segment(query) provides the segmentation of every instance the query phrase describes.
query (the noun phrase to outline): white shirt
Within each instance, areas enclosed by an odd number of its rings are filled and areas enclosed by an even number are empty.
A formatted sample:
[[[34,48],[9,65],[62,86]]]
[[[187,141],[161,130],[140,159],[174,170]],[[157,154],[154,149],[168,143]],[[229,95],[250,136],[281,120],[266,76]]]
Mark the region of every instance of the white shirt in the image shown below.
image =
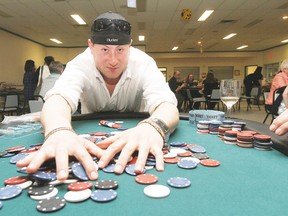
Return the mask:
[[[105,83],[103,77],[97,69],[92,55],[89,48],[88,48],[68,63],[64,71],[51,90],[47,92],[45,99],[54,94],[58,94],[65,98],[71,107],[73,112],[75,112],[77,108],[79,97],[81,102],[81,114],[104,111],[115,111],[126,112],[133,111],[138,112],[143,111],[147,111],[151,114],[158,105],[164,102],[168,102],[177,105],[177,101],[173,93],[166,82],[163,75],[159,70],[154,60],[145,53],[131,46],[128,64],[126,69],[123,73],[113,92],[111,97]]]
[[[44,78],[42,84],[41,89],[39,94],[43,97],[45,97],[46,93],[52,88],[53,88],[54,85],[56,81],[60,76],[60,74],[55,73],[51,73],[48,77]]]

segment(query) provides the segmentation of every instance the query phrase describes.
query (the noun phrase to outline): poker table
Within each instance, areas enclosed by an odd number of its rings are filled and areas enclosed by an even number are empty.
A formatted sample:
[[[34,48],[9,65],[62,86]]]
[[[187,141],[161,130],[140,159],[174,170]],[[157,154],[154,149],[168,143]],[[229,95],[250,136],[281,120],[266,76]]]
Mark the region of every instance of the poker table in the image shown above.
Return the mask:
[[[288,169],[287,156],[274,149],[270,151],[262,151],[251,148],[241,148],[235,145],[228,145],[215,135],[197,134],[196,127],[189,125],[189,121],[181,120],[177,128],[170,138],[169,142],[180,141],[187,143],[198,144],[205,147],[210,158],[218,160],[222,165],[215,167],[205,167],[200,164],[194,169],[183,169],[174,164],[165,164],[165,172],[158,172],[154,169],[146,171],[159,177],[157,183],[170,187],[170,195],[164,198],[149,198],[142,192],[146,185],[135,183],[135,177],[125,173],[118,175],[111,173],[105,173],[99,169],[99,180],[110,179],[118,181],[119,186],[116,190],[117,198],[111,202],[103,203],[94,202],[90,199],[79,203],[67,203],[62,210],[50,214],[70,216],[75,215],[132,215],[159,215],[163,216],[188,215],[262,215],[287,215],[288,185]],[[110,132],[116,129],[100,126],[99,119],[113,120],[119,120],[123,121],[122,127],[129,128],[136,126],[146,115],[127,115],[101,116],[97,119],[91,116],[75,117],[72,125],[77,133],[102,132]],[[0,211],[0,215],[42,215],[36,209],[37,202],[29,198],[24,189],[21,195],[13,199],[2,201],[3,207]],[[43,142],[43,136],[40,130],[21,137],[0,137],[0,150],[19,145],[29,146]],[[4,180],[10,177],[19,175],[16,166],[9,163],[9,158],[0,158],[1,168],[0,181],[4,187]],[[192,181],[191,187],[179,189],[168,186],[167,180],[171,177],[186,177]],[[67,190],[67,185],[56,186],[59,191],[58,196],[63,197]]]

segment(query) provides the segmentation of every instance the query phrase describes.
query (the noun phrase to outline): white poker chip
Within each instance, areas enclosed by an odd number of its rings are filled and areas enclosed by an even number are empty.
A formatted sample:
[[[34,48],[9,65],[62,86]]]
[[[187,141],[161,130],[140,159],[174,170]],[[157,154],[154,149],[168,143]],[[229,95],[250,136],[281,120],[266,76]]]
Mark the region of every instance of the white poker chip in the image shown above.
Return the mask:
[[[26,189],[30,187],[30,186],[34,183],[30,180],[27,181],[23,183],[19,184],[16,185],[23,189]]]
[[[147,170],[151,170],[155,167],[153,166],[145,166],[145,169]]]
[[[64,199],[68,202],[81,202],[88,199],[91,196],[92,192],[90,189],[84,189],[86,190],[78,191],[69,191],[64,195]]]
[[[181,148],[171,148],[170,151],[170,153],[176,153],[176,155],[186,153],[187,151],[185,149]]]
[[[53,197],[57,195],[58,193],[58,189],[56,188],[54,188],[50,193],[42,195],[36,196],[38,195],[30,195],[30,198],[34,200],[41,200]]]
[[[162,156],[165,158],[173,158],[177,157],[177,153],[173,152],[170,152]]]
[[[57,180],[52,181],[48,183],[48,184],[56,186],[58,185],[65,184],[69,184],[73,183],[78,182],[78,179],[68,179],[61,181],[57,179]]]
[[[170,189],[167,187],[163,185],[155,184],[154,185],[150,185],[145,187],[144,190],[144,194],[149,197],[154,198],[162,198],[167,197],[170,193]]]

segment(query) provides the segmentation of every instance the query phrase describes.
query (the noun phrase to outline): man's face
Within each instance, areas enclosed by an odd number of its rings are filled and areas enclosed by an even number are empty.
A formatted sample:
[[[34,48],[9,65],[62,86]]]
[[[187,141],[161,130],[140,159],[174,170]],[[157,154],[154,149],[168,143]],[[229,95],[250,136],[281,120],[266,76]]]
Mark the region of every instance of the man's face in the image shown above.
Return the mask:
[[[92,54],[94,58],[95,64],[97,68],[101,73],[105,81],[107,82],[116,84],[119,80],[121,76],[123,71],[126,69],[128,62],[130,44],[126,45],[108,45],[94,44],[89,40],[88,44]]]

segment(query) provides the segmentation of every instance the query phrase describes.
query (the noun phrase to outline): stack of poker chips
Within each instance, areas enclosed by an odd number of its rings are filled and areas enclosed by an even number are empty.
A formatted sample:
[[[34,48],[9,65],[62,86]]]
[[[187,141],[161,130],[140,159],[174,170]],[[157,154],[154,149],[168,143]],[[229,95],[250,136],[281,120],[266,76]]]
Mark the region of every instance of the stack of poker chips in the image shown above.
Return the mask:
[[[271,150],[272,148],[272,144],[273,144],[271,140],[271,137],[267,135],[260,134],[256,134],[255,136],[254,134],[254,148],[260,150]]]
[[[230,124],[232,123],[227,124],[227,123],[223,121],[221,125],[219,126],[218,131],[219,132],[218,137],[221,137],[219,138],[223,139],[226,131],[231,130],[232,130],[232,124],[234,123]]]
[[[210,122],[209,127],[209,133],[211,134],[218,135],[219,131],[218,133],[218,129],[222,122],[220,121],[214,120]]]
[[[225,130],[224,138],[224,142],[227,144],[237,144],[237,137],[238,131],[228,130],[226,132]]]
[[[253,139],[253,134],[248,132],[238,132],[237,137],[237,146],[245,148],[253,148],[253,143],[254,137]]]
[[[245,122],[234,122],[232,126],[232,130],[237,131],[242,131],[244,128],[246,124]]]
[[[209,127],[210,121],[204,120],[202,120],[198,122],[197,125],[197,133],[202,134],[208,134],[209,132]]]

